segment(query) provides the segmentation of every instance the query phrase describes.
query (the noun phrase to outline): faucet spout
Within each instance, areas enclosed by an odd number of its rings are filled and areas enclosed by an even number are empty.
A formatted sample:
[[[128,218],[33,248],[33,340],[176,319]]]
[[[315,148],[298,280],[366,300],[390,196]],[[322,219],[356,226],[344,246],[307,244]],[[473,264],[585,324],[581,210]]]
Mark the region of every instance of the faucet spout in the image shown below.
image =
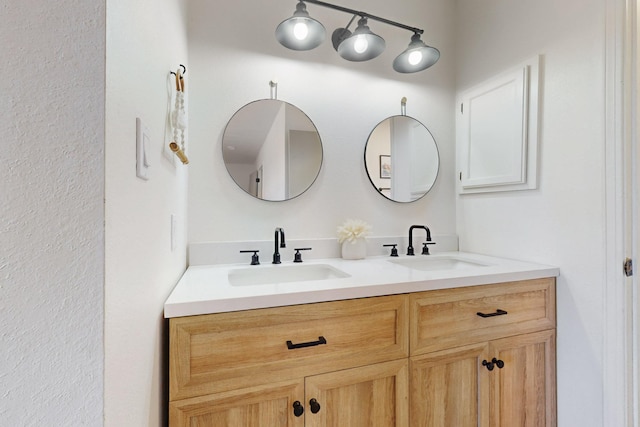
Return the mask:
[[[409,256],[413,256],[415,255],[413,245],[413,230],[417,228],[418,229],[422,229],[426,231],[426,240],[427,242],[431,242],[431,234],[429,228],[423,225],[412,225],[409,229],[409,242],[407,250],[407,255]]]
[[[286,248],[285,238],[285,234],[283,228],[277,226],[274,233],[274,245],[275,247],[272,264],[281,264],[281,257],[279,252],[279,248]]]

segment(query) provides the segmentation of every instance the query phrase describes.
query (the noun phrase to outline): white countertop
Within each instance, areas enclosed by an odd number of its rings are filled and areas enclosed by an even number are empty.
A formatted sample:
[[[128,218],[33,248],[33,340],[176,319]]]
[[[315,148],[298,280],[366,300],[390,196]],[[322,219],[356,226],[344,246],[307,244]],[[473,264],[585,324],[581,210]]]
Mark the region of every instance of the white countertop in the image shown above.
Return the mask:
[[[248,264],[231,264],[189,267],[181,278],[164,305],[164,314],[166,318],[300,304],[358,298],[506,282],[559,276],[559,268],[551,266],[461,252],[447,252],[428,256],[433,260],[440,258],[455,258],[483,264],[477,267],[428,271],[422,271],[391,263],[390,260],[417,259],[422,256],[393,258],[386,256],[369,257],[362,260],[344,260],[339,258],[315,259],[299,264],[284,261],[281,265],[263,264],[255,267]],[[320,280],[266,284],[234,286],[229,283],[228,275],[230,271],[240,269],[276,269],[286,266],[326,264],[347,273],[349,277]]]

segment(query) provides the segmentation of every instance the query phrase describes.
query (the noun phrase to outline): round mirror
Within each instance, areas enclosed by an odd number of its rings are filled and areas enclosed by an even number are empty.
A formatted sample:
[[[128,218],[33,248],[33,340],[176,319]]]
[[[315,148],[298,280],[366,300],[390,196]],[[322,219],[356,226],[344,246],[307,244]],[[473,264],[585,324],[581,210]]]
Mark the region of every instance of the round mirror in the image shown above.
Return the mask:
[[[422,198],[432,187],[436,180],[439,168],[439,155],[435,140],[427,128],[417,120],[408,116],[400,115],[387,118],[378,124],[370,134],[365,149],[365,166],[370,180],[375,189],[386,198],[398,202],[411,202]]]
[[[226,126],[222,140],[223,159],[229,173],[238,186],[251,195],[261,200],[280,201],[291,199],[305,192],[313,183],[319,174],[323,157],[322,145],[318,131],[307,115],[295,106],[279,100],[265,99],[249,103],[236,112]]]

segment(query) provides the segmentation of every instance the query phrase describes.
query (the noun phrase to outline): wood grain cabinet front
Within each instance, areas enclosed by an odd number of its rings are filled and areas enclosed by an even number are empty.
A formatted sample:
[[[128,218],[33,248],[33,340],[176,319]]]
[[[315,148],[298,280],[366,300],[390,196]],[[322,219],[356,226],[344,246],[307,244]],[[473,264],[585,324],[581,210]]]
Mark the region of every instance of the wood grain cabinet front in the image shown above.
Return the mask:
[[[517,282],[432,291],[413,294],[411,298],[411,326],[410,339],[411,355],[415,355],[488,340],[496,338],[540,330],[555,328],[555,281],[551,278]]]
[[[555,364],[555,281],[550,279],[512,283],[416,294],[412,296],[410,384],[410,418],[412,427],[458,426],[465,427],[554,427],[556,423]]]
[[[169,416],[171,427],[408,427],[486,427],[555,426],[555,280],[551,278],[426,292],[177,318],[170,319],[170,393]]]
[[[304,394],[304,384],[302,379],[256,386],[219,393],[173,401],[169,405],[169,425],[173,427],[194,427],[259,426],[304,427],[304,417],[295,415],[293,408],[298,405],[303,406],[300,400]]]
[[[323,405],[315,414],[310,406],[306,417],[306,427],[386,427],[407,426],[409,421],[408,404],[409,389],[408,368],[407,358],[398,360],[376,364],[310,377],[305,380],[305,394]]]
[[[482,361],[489,356],[487,343],[472,345],[439,351],[411,358],[410,385],[411,426],[420,427],[434,426],[484,427],[488,425],[488,410],[480,410],[488,407],[489,397],[489,385],[486,372],[480,369]]]
[[[170,402],[170,426],[175,427],[236,427],[245,426],[268,427],[339,427],[392,427],[408,425],[408,359],[397,360],[318,375],[292,381],[263,385]]]
[[[241,426],[288,427],[345,425],[391,427],[408,424],[408,295],[380,297],[170,319],[170,423],[172,427],[194,426],[236,427]],[[341,419],[352,420],[347,424],[337,422]]]

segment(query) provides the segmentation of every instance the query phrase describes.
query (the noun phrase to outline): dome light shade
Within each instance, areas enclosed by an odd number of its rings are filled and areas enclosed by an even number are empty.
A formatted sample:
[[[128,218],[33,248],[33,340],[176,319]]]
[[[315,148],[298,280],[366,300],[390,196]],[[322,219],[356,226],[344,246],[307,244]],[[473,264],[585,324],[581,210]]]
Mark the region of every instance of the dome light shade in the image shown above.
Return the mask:
[[[324,41],[326,33],[324,26],[316,20],[310,17],[306,9],[306,5],[303,1],[299,1],[293,16],[280,23],[276,29],[275,34],[278,42],[289,49],[301,51],[313,49],[317,47]]]
[[[372,20],[406,30],[413,33],[408,48],[393,60],[393,70],[402,73],[412,73],[424,70],[435,64],[440,59],[440,53],[438,49],[427,45],[420,39],[424,30],[364,12],[329,3],[324,0],[297,0],[296,9],[293,16],[281,22],[275,30],[275,37],[280,44],[289,49],[300,51],[310,50],[319,46],[324,40],[326,36],[325,27],[319,22],[308,15],[306,3],[308,3],[350,14],[351,18],[345,28],[336,28],[332,33],[331,41],[334,48],[343,59],[355,62],[367,61],[375,58],[382,54],[386,47],[385,40],[371,31],[367,24],[368,20]],[[352,32],[348,29],[358,17],[357,28]]]
[[[386,44],[383,38],[373,33],[368,27],[366,18],[362,18],[358,21],[358,25],[353,33],[341,41],[337,48],[338,54],[344,59],[357,62],[370,60],[378,56],[384,51]]]
[[[415,33],[412,37],[408,48],[393,60],[393,69],[398,72],[403,73],[411,73],[424,70],[432,66],[439,60],[440,54],[438,49],[428,46],[420,39],[420,34]]]

